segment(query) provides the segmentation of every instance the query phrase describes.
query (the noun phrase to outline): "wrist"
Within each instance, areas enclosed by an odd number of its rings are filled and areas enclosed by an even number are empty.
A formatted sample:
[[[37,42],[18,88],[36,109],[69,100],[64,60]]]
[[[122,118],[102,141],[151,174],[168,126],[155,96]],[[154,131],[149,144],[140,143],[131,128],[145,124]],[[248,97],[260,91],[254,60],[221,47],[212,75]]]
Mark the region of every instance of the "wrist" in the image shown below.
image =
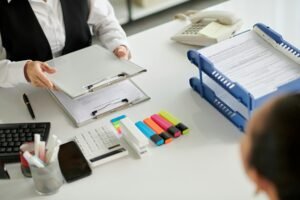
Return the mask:
[[[27,82],[31,82],[31,79],[30,81],[27,71],[28,73],[28,67],[31,62],[32,62],[34,61],[30,60],[26,62],[24,68],[24,72],[25,80],[26,78]]]

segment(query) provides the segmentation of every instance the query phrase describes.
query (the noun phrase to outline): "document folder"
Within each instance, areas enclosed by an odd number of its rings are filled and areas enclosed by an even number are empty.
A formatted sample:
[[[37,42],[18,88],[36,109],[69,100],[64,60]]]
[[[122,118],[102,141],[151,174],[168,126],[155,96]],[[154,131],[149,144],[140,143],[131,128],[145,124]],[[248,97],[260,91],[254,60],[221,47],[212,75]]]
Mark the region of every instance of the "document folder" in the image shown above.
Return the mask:
[[[190,78],[190,86],[243,132],[244,131],[246,122],[257,107],[272,97],[291,92],[300,92],[300,51],[295,47],[283,39],[282,36],[263,24],[259,23],[254,25],[252,30],[243,33],[222,42],[200,50],[190,50],[188,53],[188,58],[199,70],[199,78]]]
[[[48,65],[56,67],[57,72],[48,76],[51,81],[62,91],[66,93],[70,97],[74,99],[92,92],[96,90],[126,79],[146,71],[145,69],[131,62],[132,61],[118,59],[115,55],[102,47],[97,45],[93,45],[91,46],[48,61]]]

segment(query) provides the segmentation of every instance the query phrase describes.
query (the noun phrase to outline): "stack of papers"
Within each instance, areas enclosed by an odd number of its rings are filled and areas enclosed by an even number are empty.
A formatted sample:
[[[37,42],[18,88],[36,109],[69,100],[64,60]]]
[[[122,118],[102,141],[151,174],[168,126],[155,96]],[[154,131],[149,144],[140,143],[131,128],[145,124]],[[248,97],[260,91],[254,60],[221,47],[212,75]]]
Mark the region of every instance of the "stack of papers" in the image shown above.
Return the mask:
[[[233,82],[236,82],[252,95],[255,100],[277,90],[281,86],[299,78],[300,78],[300,66],[295,62],[263,39],[254,31],[250,31],[231,39],[203,49],[199,50],[200,53],[206,57],[213,63],[214,67]]]

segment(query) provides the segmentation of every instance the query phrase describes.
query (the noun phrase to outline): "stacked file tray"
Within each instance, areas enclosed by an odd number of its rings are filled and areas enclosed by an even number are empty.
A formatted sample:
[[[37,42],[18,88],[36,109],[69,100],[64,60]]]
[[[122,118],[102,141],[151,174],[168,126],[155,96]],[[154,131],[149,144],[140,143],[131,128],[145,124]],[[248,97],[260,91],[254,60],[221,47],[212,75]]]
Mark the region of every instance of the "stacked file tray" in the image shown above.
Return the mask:
[[[300,51],[282,38],[282,36],[263,24],[259,23],[254,25],[253,29],[238,35],[230,39],[203,49],[197,50],[190,50],[188,53],[189,60],[199,68],[200,75],[199,78],[190,78],[190,86],[243,132],[244,131],[246,123],[254,110],[271,97],[278,96],[287,93],[300,91]]]

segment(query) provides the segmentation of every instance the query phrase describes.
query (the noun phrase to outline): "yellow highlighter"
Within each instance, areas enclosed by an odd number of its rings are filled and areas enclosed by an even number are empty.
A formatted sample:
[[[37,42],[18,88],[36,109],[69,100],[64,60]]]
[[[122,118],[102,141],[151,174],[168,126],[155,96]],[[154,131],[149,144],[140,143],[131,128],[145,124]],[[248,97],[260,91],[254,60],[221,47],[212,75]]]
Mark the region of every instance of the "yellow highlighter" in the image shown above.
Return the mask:
[[[185,135],[189,133],[189,128],[181,122],[180,121],[180,120],[175,117],[170,113],[166,111],[163,110],[159,112],[159,115],[171,123],[182,132],[183,135]]]

